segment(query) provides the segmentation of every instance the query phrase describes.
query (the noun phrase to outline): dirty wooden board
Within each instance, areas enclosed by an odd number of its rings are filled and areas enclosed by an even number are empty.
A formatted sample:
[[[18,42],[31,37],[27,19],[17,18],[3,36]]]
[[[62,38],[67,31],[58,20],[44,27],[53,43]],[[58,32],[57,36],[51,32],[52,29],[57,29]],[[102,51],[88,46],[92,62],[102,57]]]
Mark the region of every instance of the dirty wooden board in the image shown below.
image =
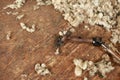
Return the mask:
[[[6,10],[1,9],[7,5],[13,2],[15,0],[1,0],[0,5],[0,80],[22,80],[22,75],[25,74],[27,75],[27,79],[26,77],[25,80],[82,80],[86,75],[87,77],[87,73],[83,73],[83,75],[80,79],[80,77],[75,77],[74,72],[74,68],[73,59],[76,58],[81,58],[85,60],[89,60],[96,61],[100,59],[101,55],[105,53],[102,49],[91,46],[93,45],[87,44],[81,44],[71,43],[69,42],[62,47],[62,49],[63,53],[59,55],[54,55],[55,50],[54,45],[54,40],[55,36],[59,31],[64,29],[68,26],[67,21],[65,21],[59,12],[53,9],[53,6],[43,6],[39,9],[35,11],[33,11],[33,5],[35,5],[35,2],[31,0],[29,1],[27,0],[27,3],[21,8],[17,10],[16,11],[20,12],[26,15],[23,19],[19,20],[16,20],[15,16],[6,14],[6,11],[10,11],[10,9]],[[77,30],[73,35],[85,37],[89,38],[95,36],[101,36],[105,39],[104,40],[108,42],[108,38],[110,37],[110,33],[106,32],[106,31],[99,27],[92,27],[89,31],[83,28],[83,24],[82,24],[75,30]],[[46,63],[48,67],[52,73],[52,75],[43,76],[37,75],[35,71],[34,70],[34,65],[37,63]],[[114,65],[116,69],[111,72],[111,73],[107,74],[107,78],[103,79],[102,79],[97,76],[91,78],[90,80],[120,80],[120,68],[118,65],[114,64]],[[27,25],[32,25],[33,23],[37,25],[36,30],[34,33],[29,33],[24,30],[22,30],[19,24],[21,22],[27,23]],[[10,40],[6,40],[6,33],[10,31],[12,32]],[[89,55],[91,56],[86,56]]]

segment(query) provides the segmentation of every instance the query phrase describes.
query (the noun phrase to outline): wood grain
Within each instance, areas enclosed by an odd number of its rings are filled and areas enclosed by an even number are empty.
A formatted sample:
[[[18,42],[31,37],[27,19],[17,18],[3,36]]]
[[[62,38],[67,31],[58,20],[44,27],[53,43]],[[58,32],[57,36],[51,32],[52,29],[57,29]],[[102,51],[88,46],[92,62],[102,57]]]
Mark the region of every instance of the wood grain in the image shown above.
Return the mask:
[[[3,7],[11,3],[14,0],[1,0],[0,5],[0,80],[79,80],[83,80],[84,76],[87,76],[87,73],[84,73],[82,77],[75,77],[74,72],[73,58],[81,58],[85,60],[89,60],[96,61],[100,59],[101,55],[105,53],[104,51],[99,48],[93,47],[92,45],[86,44],[81,44],[71,43],[69,42],[62,46],[62,52],[61,54],[56,56],[54,53],[55,52],[54,43],[55,34],[56,34],[61,30],[66,29],[64,28],[68,27],[67,20],[66,22],[58,11],[54,10],[53,6],[43,6],[39,9],[35,11],[33,9],[33,5],[34,7],[35,3],[36,2],[27,0],[26,5],[21,8],[15,11],[21,12],[19,13],[25,14],[25,17],[19,21],[15,18],[16,16],[6,14],[7,11],[11,11],[9,10],[11,9],[3,10]],[[72,35],[79,36],[80,36],[88,38],[95,36],[99,36],[103,37],[105,41],[109,42],[108,40],[110,37],[110,33],[105,31],[105,30],[100,27],[91,27],[89,31],[85,29],[82,27],[86,24],[80,24],[78,28],[76,28],[76,32]],[[37,63],[46,63],[48,67],[52,73],[52,75],[42,76],[36,74],[34,70],[34,65]],[[107,75],[107,78],[103,79],[102,79],[97,76],[91,78],[88,80],[120,80],[120,66],[113,63],[116,69]],[[32,25],[33,23],[37,25],[36,30],[34,33],[29,33],[24,30],[22,30],[19,24],[21,22],[27,23],[27,25]],[[12,32],[11,38],[10,40],[6,40],[6,35],[8,31]],[[22,78],[24,73],[27,77],[23,79]]]

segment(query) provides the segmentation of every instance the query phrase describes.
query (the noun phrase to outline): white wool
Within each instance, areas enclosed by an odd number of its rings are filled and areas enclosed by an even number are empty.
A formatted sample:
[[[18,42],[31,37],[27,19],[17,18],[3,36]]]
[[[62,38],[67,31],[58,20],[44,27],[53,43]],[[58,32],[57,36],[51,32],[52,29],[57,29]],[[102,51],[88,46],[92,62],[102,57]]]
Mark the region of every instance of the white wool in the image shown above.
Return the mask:
[[[27,26],[23,23],[21,21],[20,26],[23,28],[21,29],[26,29]]]
[[[35,32],[35,24],[32,25],[30,29],[27,25],[26,27],[26,24],[21,22],[20,25],[24,31],[25,29],[26,31],[31,33]]]
[[[26,0],[16,0],[12,3],[14,4],[7,5],[4,9],[11,8],[12,9],[16,9],[20,8],[24,5],[25,1]]]
[[[106,54],[105,53],[102,57],[102,60],[99,61],[94,63],[95,62],[90,61],[86,61],[88,60],[84,61],[81,59],[75,59],[73,60],[75,67],[75,75],[77,76],[81,76],[83,71],[86,70],[87,70],[90,76],[96,76],[94,75],[98,72],[104,77],[106,77],[106,73],[108,73],[112,71],[113,69],[114,71],[114,66],[113,68],[111,61],[110,63],[110,59],[108,55]]]
[[[74,74],[75,72],[75,76],[81,76],[82,74],[82,69],[80,67],[76,66],[75,69]]]
[[[86,77],[84,77],[84,80],[88,80],[88,78]]]
[[[6,36],[6,39],[9,40],[11,39],[11,31],[9,31]]]
[[[19,15],[15,18],[19,20],[23,18],[24,16],[24,14],[20,14],[22,15]]]
[[[106,0],[108,1],[102,0],[53,0],[51,1],[53,6],[54,6],[54,8],[61,12],[64,17],[64,19],[68,21],[72,26],[77,27],[79,24],[83,22],[88,23],[91,25],[99,25],[103,26],[106,30],[111,31],[112,28],[115,27],[115,25],[117,22],[116,16],[117,14],[120,10],[120,3],[117,3],[117,1],[118,0],[115,0],[115,5],[112,4],[111,0]],[[116,32],[112,32],[112,35],[116,35],[115,37],[113,36],[112,37],[113,41],[112,39],[111,41],[116,44],[118,42],[120,42],[118,36],[120,36],[115,34],[117,33]],[[118,26],[116,26],[116,30],[117,28],[118,30]],[[113,6],[117,6],[116,8]],[[120,2],[119,0],[118,1],[119,2]]]
[[[39,63],[35,64],[35,72],[36,70],[37,74],[44,75],[50,74],[50,72],[47,68],[46,64],[44,63],[40,64]]]

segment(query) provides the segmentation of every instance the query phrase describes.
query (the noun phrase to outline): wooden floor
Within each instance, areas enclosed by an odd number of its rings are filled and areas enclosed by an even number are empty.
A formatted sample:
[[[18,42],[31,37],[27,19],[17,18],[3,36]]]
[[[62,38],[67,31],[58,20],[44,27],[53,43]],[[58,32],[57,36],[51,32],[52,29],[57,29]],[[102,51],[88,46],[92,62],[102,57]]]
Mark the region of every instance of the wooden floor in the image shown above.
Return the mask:
[[[83,80],[84,76],[88,76],[86,72],[84,73],[83,73],[82,77],[75,77],[73,59],[76,58],[81,58],[85,60],[89,60],[96,61],[100,59],[102,54],[106,54],[105,53],[102,49],[94,47],[91,45],[87,44],[83,44],[69,43],[69,42],[62,47],[62,51],[63,51],[60,55],[56,55],[54,54],[55,50],[54,45],[55,34],[57,34],[60,30],[64,30],[68,26],[67,21],[66,22],[58,11],[54,10],[53,6],[43,6],[39,9],[35,11],[33,9],[34,4],[35,6],[35,2],[31,0],[27,0],[26,5],[21,8],[13,12],[17,11],[21,13],[21,14],[25,14],[24,18],[20,20],[16,20],[16,16],[12,15],[7,15],[6,12],[11,10],[10,9],[4,10],[3,9],[5,6],[13,2],[15,0],[0,0],[0,80]],[[110,33],[106,32],[106,31],[99,27],[91,27],[89,31],[85,29],[84,28],[82,23],[77,29],[76,27],[76,31],[73,35],[85,37],[89,38],[95,36],[100,36],[104,38],[104,40],[108,42],[108,40],[110,37]],[[114,67],[115,65],[115,70],[108,74],[106,78],[104,79],[100,78],[97,76],[91,78],[88,80],[120,80],[120,66],[113,63]],[[36,74],[34,70],[34,65],[37,63],[46,63],[46,64],[52,73],[51,75],[41,76]],[[33,33],[29,33],[22,29],[19,24],[21,22],[27,23],[30,27],[33,23],[37,25],[36,27],[36,31]],[[12,32],[10,40],[6,40],[6,34],[10,31]]]

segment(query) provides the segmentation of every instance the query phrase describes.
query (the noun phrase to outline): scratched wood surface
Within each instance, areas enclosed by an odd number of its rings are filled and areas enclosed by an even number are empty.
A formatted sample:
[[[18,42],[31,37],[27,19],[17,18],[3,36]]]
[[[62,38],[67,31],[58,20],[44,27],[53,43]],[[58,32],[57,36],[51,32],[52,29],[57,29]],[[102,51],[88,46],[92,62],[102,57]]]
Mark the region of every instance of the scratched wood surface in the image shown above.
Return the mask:
[[[82,77],[75,77],[73,59],[76,58],[81,58],[85,60],[89,60],[96,61],[100,59],[101,55],[106,53],[102,50],[102,49],[94,47],[93,46],[89,44],[85,44],[71,43],[69,42],[62,46],[62,52],[59,56],[54,54],[55,50],[54,45],[55,34],[57,34],[60,30],[64,30],[68,26],[67,21],[66,22],[58,11],[54,10],[53,6],[43,6],[39,9],[35,11],[33,11],[33,5],[35,5],[35,2],[31,0],[27,0],[26,5],[21,8],[15,11],[25,14],[24,18],[20,20],[16,20],[16,16],[12,15],[8,15],[5,13],[11,9],[3,10],[3,7],[13,2],[15,0],[0,0],[0,80],[83,80],[84,76],[87,76],[87,72],[83,73]],[[76,32],[72,35],[79,36],[80,36],[88,38],[95,36],[99,36],[103,37],[105,41],[109,42],[107,38],[110,38],[110,33],[99,27],[91,27],[89,31],[83,28],[84,24],[81,24],[77,29],[76,27]],[[120,66],[117,65],[113,63],[114,67],[115,65],[115,71],[114,69],[111,73],[107,74],[107,78],[103,79],[102,79],[97,76],[91,78],[88,80],[120,80]],[[41,76],[36,74],[34,70],[34,65],[37,63],[46,63],[46,64],[52,73],[51,75]],[[21,22],[27,23],[27,25],[32,25],[33,23],[37,25],[36,27],[36,31],[33,33],[29,33],[24,30],[22,30],[19,24]],[[12,32],[10,40],[6,40],[6,33],[10,31]]]

